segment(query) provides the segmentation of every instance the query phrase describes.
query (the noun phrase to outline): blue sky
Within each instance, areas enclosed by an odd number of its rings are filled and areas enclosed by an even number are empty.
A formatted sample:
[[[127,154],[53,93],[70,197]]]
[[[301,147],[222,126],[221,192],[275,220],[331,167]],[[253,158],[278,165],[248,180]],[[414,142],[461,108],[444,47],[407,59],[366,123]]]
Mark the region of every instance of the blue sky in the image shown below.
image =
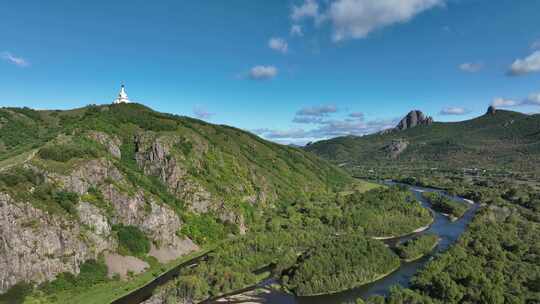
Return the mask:
[[[114,99],[121,81],[125,82],[130,98],[160,111],[198,117],[211,122],[226,124],[253,131],[270,140],[299,143],[346,134],[365,134],[393,125],[396,119],[412,109],[419,109],[441,121],[463,120],[482,114],[490,103],[527,113],[540,111],[540,0],[308,0],[148,1],[1,1],[0,11],[0,106],[68,109],[96,103],[109,103]]]

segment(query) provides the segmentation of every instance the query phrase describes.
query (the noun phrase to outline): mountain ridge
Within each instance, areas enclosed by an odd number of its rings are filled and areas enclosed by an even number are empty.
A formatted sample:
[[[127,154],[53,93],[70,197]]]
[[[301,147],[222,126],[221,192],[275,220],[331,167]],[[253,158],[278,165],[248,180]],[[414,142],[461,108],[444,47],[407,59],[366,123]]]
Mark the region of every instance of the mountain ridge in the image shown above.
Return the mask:
[[[335,138],[310,144],[304,148],[334,163],[367,166],[407,165],[436,167],[441,166],[456,167],[460,168],[472,166],[493,168],[498,167],[510,169],[525,169],[529,171],[537,167],[536,162],[540,157],[540,115],[531,115],[505,110],[497,110],[472,119],[458,122],[434,122],[428,125],[421,125],[400,131],[384,132],[358,137],[352,136]]]
[[[299,149],[268,142],[250,133],[233,127],[211,124],[192,118],[157,112],[139,104],[89,106],[66,111],[54,110],[37,111],[27,108],[0,108],[0,181],[0,213],[6,221],[0,220],[0,236],[7,246],[0,247],[0,293],[20,282],[44,283],[63,273],[77,274],[83,264],[93,260],[124,266],[125,257],[138,261],[139,268],[120,271],[120,275],[149,268],[155,260],[163,264],[198,249],[202,245],[245,233],[264,210],[277,203],[314,199],[330,196],[353,180],[347,173],[312,154]]]

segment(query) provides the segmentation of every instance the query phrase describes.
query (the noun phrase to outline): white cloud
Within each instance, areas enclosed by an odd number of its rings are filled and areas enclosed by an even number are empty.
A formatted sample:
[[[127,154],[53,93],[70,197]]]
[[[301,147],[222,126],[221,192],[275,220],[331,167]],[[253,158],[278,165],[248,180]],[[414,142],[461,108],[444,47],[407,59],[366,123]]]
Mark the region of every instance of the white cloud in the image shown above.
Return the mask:
[[[495,98],[492,103],[493,106],[498,107],[508,107],[529,106],[540,106],[540,92],[536,92],[538,93],[533,93],[531,94],[526,98],[519,100],[511,99],[499,98]]]
[[[514,61],[510,67],[508,74],[512,76],[516,76],[523,75],[529,73],[536,72],[540,72],[540,51],[536,51],[529,56],[523,59],[518,59]]]
[[[293,122],[314,125],[311,129],[293,128],[282,130],[277,130],[265,128],[252,130],[255,133],[262,137],[281,143],[293,143],[302,145],[308,142],[341,136],[354,135],[359,136],[374,133],[386,129],[395,127],[399,121],[399,118],[380,120],[364,121],[364,115],[359,112],[350,113],[344,119],[328,119],[331,114],[338,112],[334,106],[321,106],[301,109],[297,112]]]
[[[16,57],[18,56],[13,55],[9,52],[2,52],[1,54],[0,52],[0,57],[4,60],[12,64],[16,65],[20,67],[25,67],[29,66],[29,62],[25,59],[21,57]]]
[[[323,123],[323,121],[322,117],[310,116],[296,116],[293,118],[293,122],[295,123],[304,124],[319,124]]]
[[[322,106],[306,107],[301,109],[297,111],[296,115],[303,116],[312,116],[321,117],[331,113],[336,113],[338,108],[334,105],[324,105]]]
[[[305,0],[303,4],[299,6],[293,6],[292,9],[291,17],[294,21],[298,21],[305,18],[309,18],[309,17],[317,19],[319,16],[319,7],[318,3],[314,0]]]
[[[531,44],[531,49],[540,49],[540,40],[538,40],[534,42]]]
[[[283,53],[287,53],[288,49],[288,44],[284,39],[277,37],[272,37],[274,38],[270,38],[268,42],[268,47],[276,51]]]
[[[331,3],[327,13],[325,14],[332,22],[334,27],[333,38],[336,41],[353,38],[364,38],[372,31],[397,23],[403,23],[408,21],[418,14],[434,7],[444,4],[444,0],[336,0]]]
[[[465,72],[472,73],[478,72],[479,71],[483,68],[483,64],[479,62],[474,63],[470,62],[466,63],[464,63],[459,65],[459,69]]]
[[[256,129],[251,131],[255,133],[269,139],[293,139],[304,138],[308,136],[306,131],[304,129],[298,128],[286,130],[275,130],[264,128],[260,129]]]
[[[517,100],[502,98],[495,98],[492,102],[492,106],[497,107],[511,107],[521,105],[521,102],[517,101]]]
[[[304,35],[303,31],[302,26],[301,26],[297,24],[293,24],[291,27],[290,31],[290,35],[294,37],[295,36],[302,37]]]
[[[215,115],[215,113],[212,113],[208,111],[204,108],[198,106],[193,109],[193,113],[197,118],[202,119],[208,119]]]
[[[533,105],[539,105],[540,107],[540,92],[536,93],[534,93],[529,95],[525,101],[526,104]]]
[[[249,74],[249,78],[253,80],[266,80],[271,79],[277,76],[278,72],[278,69],[274,66],[255,66],[250,70]]]
[[[364,118],[364,114],[361,112],[354,112],[349,114],[349,117],[356,119],[362,119]]]
[[[469,110],[466,109],[461,107],[447,107],[443,109],[442,109],[439,114],[442,115],[463,115],[469,113]]]

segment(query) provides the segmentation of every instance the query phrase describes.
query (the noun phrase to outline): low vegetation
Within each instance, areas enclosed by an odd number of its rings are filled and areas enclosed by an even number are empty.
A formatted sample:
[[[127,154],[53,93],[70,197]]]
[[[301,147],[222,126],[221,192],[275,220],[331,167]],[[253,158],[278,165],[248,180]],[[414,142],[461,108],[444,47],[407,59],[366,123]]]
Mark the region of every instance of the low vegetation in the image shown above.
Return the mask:
[[[183,217],[184,224],[183,224],[180,232],[200,245],[212,244],[225,239],[230,235],[235,235],[239,233],[239,229],[236,225],[226,222],[225,223],[216,218],[216,217],[209,214],[203,214],[201,215],[189,213],[185,213]]]
[[[311,251],[306,252],[303,257],[299,257],[299,262],[282,277],[283,285],[297,295],[304,296],[333,293],[345,290],[377,280],[395,270],[400,266],[399,258],[388,248],[383,243],[357,235],[347,235],[334,238],[329,238]]]
[[[408,190],[397,186],[388,188],[380,188],[362,193],[358,192],[352,194],[344,198],[341,217],[335,221],[336,228],[345,229],[349,227],[361,228],[367,236],[378,237],[392,237],[409,234],[419,228],[430,224],[433,220],[429,211],[422,207],[420,203],[414,199],[412,195]]]
[[[430,234],[426,234],[418,237],[415,237],[396,246],[396,251],[400,258],[406,261],[412,261],[420,258],[432,251],[437,245],[439,238],[437,235]]]
[[[118,250],[120,254],[127,256],[129,255],[133,256],[144,257],[150,250],[151,245],[149,240],[145,234],[137,227],[133,226],[115,225],[112,230],[116,232],[118,238],[119,246]]]
[[[451,220],[456,220],[462,217],[468,209],[468,206],[464,203],[460,203],[450,199],[447,197],[438,193],[430,192],[425,192],[421,195],[429,201],[433,209],[448,215]]]

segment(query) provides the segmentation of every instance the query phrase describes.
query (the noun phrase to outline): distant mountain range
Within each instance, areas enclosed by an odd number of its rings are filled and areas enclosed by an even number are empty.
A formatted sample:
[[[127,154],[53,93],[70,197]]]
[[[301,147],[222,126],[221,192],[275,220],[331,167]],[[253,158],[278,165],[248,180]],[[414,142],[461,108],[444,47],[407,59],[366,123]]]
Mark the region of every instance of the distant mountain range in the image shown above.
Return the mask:
[[[400,166],[465,168],[470,167],[510,169],[518,169],[522,171],[532,171],[540,168],[540,115],[527,115],[522,113],[504,110],[500,110],[490,107],[485,115],[470,120],[459,122],[436,122],[419,111],[411,111],[395,128],[375,134],[360,137],[354,136],[339,137],[310,144],[305,149],[342,166]]]

